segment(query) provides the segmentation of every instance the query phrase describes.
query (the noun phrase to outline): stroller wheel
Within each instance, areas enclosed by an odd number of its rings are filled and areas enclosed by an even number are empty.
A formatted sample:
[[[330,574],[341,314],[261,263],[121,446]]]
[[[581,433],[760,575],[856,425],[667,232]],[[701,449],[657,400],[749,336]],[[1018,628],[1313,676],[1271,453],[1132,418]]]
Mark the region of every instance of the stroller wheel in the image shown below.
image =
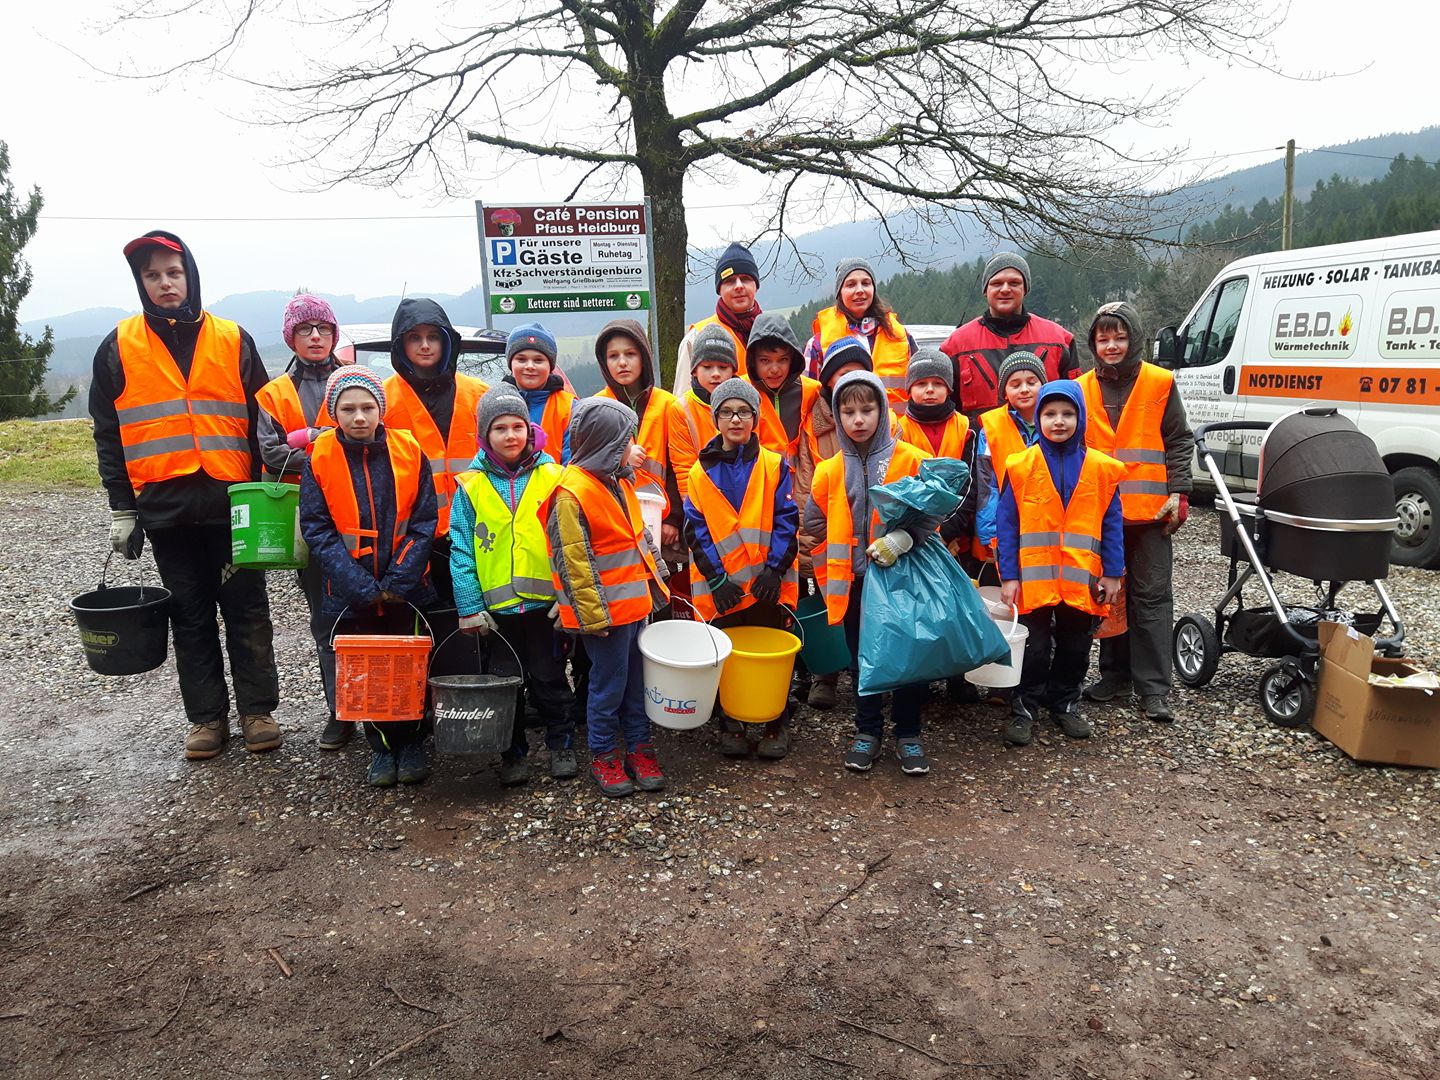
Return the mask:
[[[1316,690],[1295,659],[1287,659],[1265,671],[1260,680],[1260,697],[1263,710],[1272,723],[1285,728],[1297,728],[1306,724],[1313,714],[1316,701]]]
[[[1172,637],[1172,653],[1175,672],[1178,678],[1185,686],[1195,688],[1208,684],[1216,673],[1220,658],[1220,644],[1214,625],[1203,615],[1191,613],[1183,616],[1175,625]]]

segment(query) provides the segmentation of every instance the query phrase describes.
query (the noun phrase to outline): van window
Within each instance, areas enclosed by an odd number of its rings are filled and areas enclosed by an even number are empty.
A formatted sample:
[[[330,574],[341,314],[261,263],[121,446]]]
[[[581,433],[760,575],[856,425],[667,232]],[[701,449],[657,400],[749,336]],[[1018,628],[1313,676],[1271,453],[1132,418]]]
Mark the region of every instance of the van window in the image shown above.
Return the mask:
[[[1225,281],[1216,287],[1197,310],[1194,317],[1184,330],[1183,367],[1203,366],[1217,363],[1227,357],[1238,331],[1248,286],[1248,278],[1240,277]]]

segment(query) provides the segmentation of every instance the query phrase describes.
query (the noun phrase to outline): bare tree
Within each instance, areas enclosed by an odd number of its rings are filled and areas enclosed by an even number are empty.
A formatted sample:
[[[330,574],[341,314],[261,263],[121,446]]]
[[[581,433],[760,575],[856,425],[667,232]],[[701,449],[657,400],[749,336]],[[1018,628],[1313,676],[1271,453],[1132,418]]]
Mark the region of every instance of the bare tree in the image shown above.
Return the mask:
[[[386,184],[420,172],[450,195],[471,191],[476,174],[475,148],[496,154],[501,169],[519,159],[554,160],[575,194],[612,193],[637,175],[653,206],[660,355],[670,359],[681,335],[687,246],[685,183],[696,172],[741,191],[762,213],[746,213],[746,239],[789,238],[799,224],[847,213],[878,217],[895,252],[903,258],[919,237],[894,223],[970,219],[1017,242],[1153,236],[1160,156],[1135,156],[1116,144],[1117,127],[1164,115],[1174,95],[1137,96],[1117,71],[1129,61],[1221,55],[1242,63],[1269,64],[1265,38],[1283,12],[1242,0],[783,0],[500,0],[493,14],[457,4],[430,6],[402,0],[333,0],[326,17],[343,47],[323,50],[323,67],[278,76],[260,73],[245,49],[246,32],[289,11],[286,0],[240,0],[239,11],[201,62],[281,94],[277,120],[334,136],[331,180]],[[184,0],[170,16],[196,16],[199,0]],[[164,15],[146,2],[145,17]]]

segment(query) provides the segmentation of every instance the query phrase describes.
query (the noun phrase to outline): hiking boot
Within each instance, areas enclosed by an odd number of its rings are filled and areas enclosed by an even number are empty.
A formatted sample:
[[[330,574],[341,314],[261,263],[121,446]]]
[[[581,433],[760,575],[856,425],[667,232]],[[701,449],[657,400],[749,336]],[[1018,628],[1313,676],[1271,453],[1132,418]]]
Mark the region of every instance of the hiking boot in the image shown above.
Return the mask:
[[[499,782],[504,786],[516,786],[526,784],[530,777],[531,768],[527,757],[503,756],[498,769]]]
[[[1147,695],[1142,700],[1142,706],[1144,714],[1150,720],[1163,723],[1173,723],[1176,719],[1168,703],[1166,695],[1160,694],[1158,695]]]
[[[418,742],[408,744],[401,748],[398,754],[397,777],[399,783],[409,785],[419,784],[428,778],[430,771],[423,744]]]
[[[228,721],[228,717],[207,723],[194,725],[188,733],[185,744],[185,755],[187,759],[200,760],[212,758],[221,752],[230,735]]]
[[[833,709],[837,703],[836,682],[825,677],[816,677],[812,683],[805,702],[810,708],[818,710],[826,710]]]
[[[1051,711],[1050,716],[1060,727],[1064,735],[1070,738],[1081,739],[1091,738],[1092,732],[1091,724],[1077,711]]]
[[[845,755],[843,761],[844,766],[852,771],[863,772],[870,770],[874,762],[881,754],[880,740],[866,735],[856,736],[851,748]]]
[[[908,775],[927,775],[930,770],[930,764],[918,739],[897,740],[896,752],[901,764],[902,771]]]
[[[1003,732],[1002,737],[1007,744],[1014,746],[1029,745],[1033,739],[1033,716],[1028,707],[1017,695],[1011,702],[1011,717]]]
[[[750,752],[749,742],[740,723],[727,717],[722,717],[719,739],[719,747],[721,754],[728,757],[743,758],[748,757]]]
[[[332,716],[327,722],[320,735],[318,741],[319,748],[324,751],[338,751],[349,742],[353,735],[356,727],[356,722],[338,721]]]
[[[651,792],[663,790],[666,783],[665,777],[661,769],[653,747],[649,745],[643,745],[626,755],[624,763],[625,770],[634,781],[635,785],[643,791]]]
[[[567,780],[576,778],[578,774],[578,764],[575,751],[569,747],[551,750],[549,772],[552,779],[561,780]]]
[[[790,750],[791,740],[788,720],[782,718],[771,722],[765,726],[765,731],[756,748],[757,757],[769,760],[779,760],[784,758]]]
[[[398,764],[395,755],[388,751],[378,751],[373,754],[371,762],[367,772],[367,784],[374,787],[386,788],[395,786],[398,778],[397,772]]]
[[[282,734],[278,725],[269,714],[241,715],[240,720],[246,750],[255,753],[267,752],[279,748],[282,743]]]
[[[1114,679],[1108,676],[1103,676],[1084,688],[1083,695],[1086,699],[1097,702],[1109,702],[1121,697],[1128,697],[1132,691],[1132,684],[1128,681]]]
[[[592,777],[603,794],[612,797],[620,797],[630,795],[634,790],[634,786],[625,769],[622,752],[617,749],[605,754],[597,754],[592,757],[591,772]]]

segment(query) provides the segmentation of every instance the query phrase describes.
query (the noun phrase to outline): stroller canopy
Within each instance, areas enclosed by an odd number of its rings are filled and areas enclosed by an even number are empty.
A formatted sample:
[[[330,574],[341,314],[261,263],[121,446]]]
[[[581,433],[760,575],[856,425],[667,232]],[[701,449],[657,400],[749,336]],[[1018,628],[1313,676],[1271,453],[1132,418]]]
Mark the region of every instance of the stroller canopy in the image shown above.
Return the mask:
[[[1312,518],[1342,521],[1367,521],[1394,518],[1395,507],[1391,477],[1373,441],[1333,408],[1301,411],[1282,418],[1269,428],[1262,445],[1257,502],[1264,510]]]

